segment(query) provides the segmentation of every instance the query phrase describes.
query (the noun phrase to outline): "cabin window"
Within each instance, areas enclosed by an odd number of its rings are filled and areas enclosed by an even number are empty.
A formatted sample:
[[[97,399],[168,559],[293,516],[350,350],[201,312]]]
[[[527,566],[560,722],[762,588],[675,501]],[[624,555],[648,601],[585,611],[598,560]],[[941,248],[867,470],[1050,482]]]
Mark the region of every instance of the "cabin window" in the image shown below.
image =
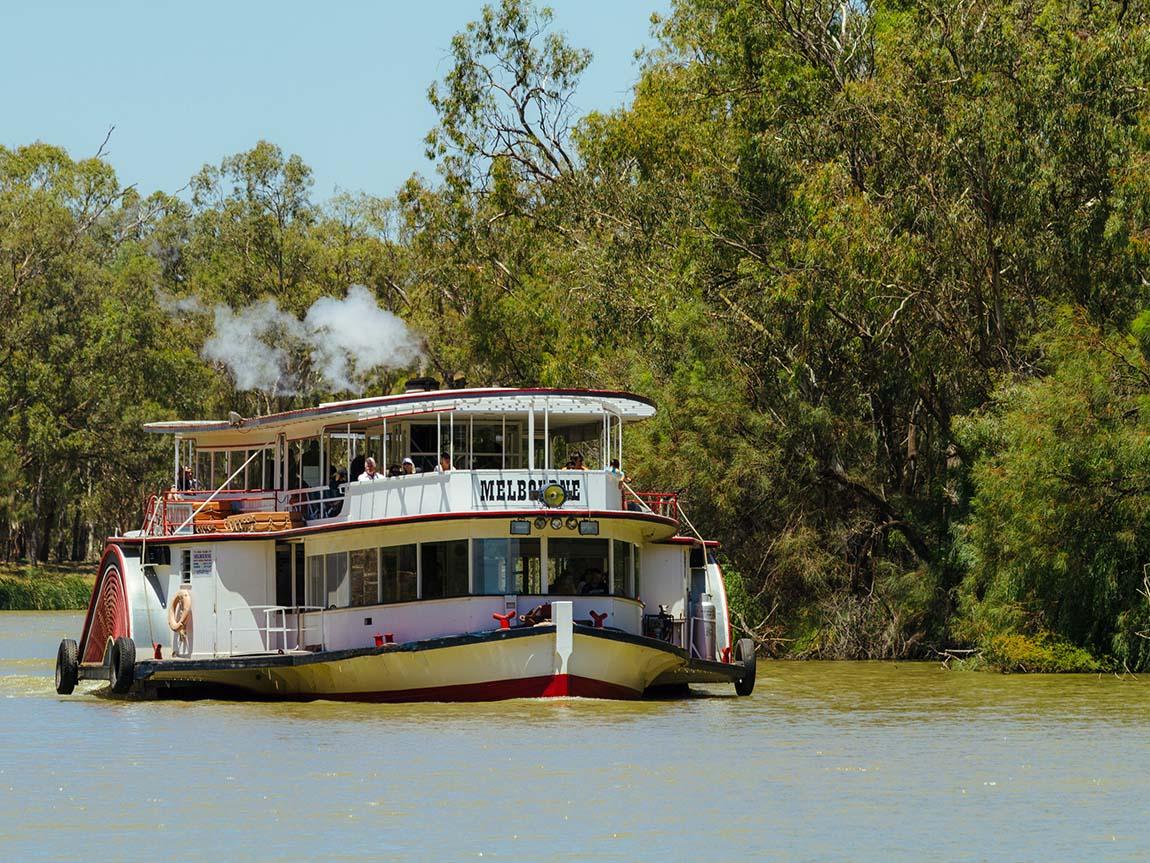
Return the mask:
[[[607,581],[609,548],[607,539],[550,538],[548,542],[548,559],[549,593],[564,595],[589,594],[605,594],[607,590]]]
[[[324,556],[320,555],[307,556],[306,577],[306,604],[310,606],[325,606],[325,582],[326,576]]]
[[[631,554],[632,544],[616,540],[613,543],[614,566],[613,573],[613,594],[617,596],[627,596],[631,575]]]
[[[381,591],[380,602],[398,602],[415,600],[417,596],[417,562],[416,545],[413,544],[380,549]]]
[[[429,599],[453,596],[468,595],[468,540],[446,542],[422,543],[420,549],[422,588],[422,598]]]
[[[307,594],[306,603],[311,606],[330,607],[343,607],[349,605],[350,595],[348,573],[348,560],[349,556],[346,551],[332,554],[307,557]]]
[[[473,553],[474,593],[479,594],[541,593],[540,539],[500,539],[477,539],[473,541]]]
[[[640,576],[641,570],[641,548],[637,545],[633,547],[633,592],[631,595],[637,598],[641,597],[641,580]]]
[[[378,551],[374,549],[361,549],[350,552],[349,557],[350,605],[355,606],[372,605],[379,603],[380,581]]]
[[[348,553],[340,552],[326,556],[326,607],[337,607],[348,606],[350,598],[348,580]]]

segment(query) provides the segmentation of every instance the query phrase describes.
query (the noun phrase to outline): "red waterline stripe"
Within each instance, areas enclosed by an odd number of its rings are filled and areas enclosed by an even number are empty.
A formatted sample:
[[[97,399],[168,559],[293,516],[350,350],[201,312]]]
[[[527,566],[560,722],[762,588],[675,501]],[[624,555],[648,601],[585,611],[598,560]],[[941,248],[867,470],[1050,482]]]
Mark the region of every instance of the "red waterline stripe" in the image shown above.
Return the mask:
[[[479,683],[372,692],[320,694],[317,698],[331,700],[369,702],[416,702],[421,701],[464,702],[493,701],[516,698],[537,698],[570,696],[622,700],[633,700],[640,697],[641,693],[627,687],[598,680],[574,675],[548,675],[537,677],[491,681]]]

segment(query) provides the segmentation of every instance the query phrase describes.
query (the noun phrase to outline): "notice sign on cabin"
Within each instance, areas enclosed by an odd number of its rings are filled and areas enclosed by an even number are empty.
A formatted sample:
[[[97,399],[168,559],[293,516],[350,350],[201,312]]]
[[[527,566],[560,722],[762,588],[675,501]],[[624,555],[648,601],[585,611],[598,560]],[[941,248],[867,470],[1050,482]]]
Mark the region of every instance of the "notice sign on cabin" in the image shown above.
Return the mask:
[[[539,492],[549,484],[555,482],[563,487],[568,501],[581,501],[581,479],[561,479],[529,480],[479,480],[481,502],[496,501],[520,501],[537,500]]]
[[[192,577],[210,577],[212,573],[212,551],[209,549],[193,549],[191,552],[191,571]]]

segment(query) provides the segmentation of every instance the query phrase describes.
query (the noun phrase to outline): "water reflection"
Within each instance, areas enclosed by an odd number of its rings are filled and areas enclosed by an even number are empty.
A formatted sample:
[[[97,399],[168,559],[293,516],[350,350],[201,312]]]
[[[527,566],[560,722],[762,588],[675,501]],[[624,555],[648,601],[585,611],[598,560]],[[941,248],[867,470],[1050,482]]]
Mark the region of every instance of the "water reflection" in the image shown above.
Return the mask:
[[[1150,689],[1144,681],[1102,676],[1038,677],[946,672],[933,665],[865,663],[764,663],[755,696],[740,700],[719,686],[710,697],[653,702],[523,701],[473,705],[371,705],[338,703],[126,702],[87,696],[55,697],[51,675],[57,640],[80,630],[79,615],[0,614],[0,846],[10,860],[68,859],[89,853],[122,860],[150,860],[174,847],[185,857],[268,859],[588,859],[923,860],[1142,859],[1150,849],[1143,823],[1145,777],[1150,766]]]

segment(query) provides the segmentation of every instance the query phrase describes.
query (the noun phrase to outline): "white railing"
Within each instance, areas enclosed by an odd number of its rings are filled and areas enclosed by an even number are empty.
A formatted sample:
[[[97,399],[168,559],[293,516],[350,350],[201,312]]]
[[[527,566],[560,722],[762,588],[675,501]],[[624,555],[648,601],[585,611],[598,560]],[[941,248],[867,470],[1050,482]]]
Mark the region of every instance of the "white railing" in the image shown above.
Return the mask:
[[[235,633],[256,632],[260,637],[260,643],[265,653],[299,651],[317,647],[322,650],[326,641],[324,608],[305,606],[288,607],[275,605],[263,606],[242,606],[228,609],[228,656],[235,656]],[[255,626],[235,626],[232,617],[237,611],[251,614],[257,618],[262,612],[264,620],[262,627],[257,621]],[[319,631],[318,645],[307,640],[309,632]],[[318,614],[318,623],[309,624],[307,620],[309,614]],[[289,615],[294,615],[294,626],[289,619]],[[243,654],[254,652],[249,650],[242,650]]]

